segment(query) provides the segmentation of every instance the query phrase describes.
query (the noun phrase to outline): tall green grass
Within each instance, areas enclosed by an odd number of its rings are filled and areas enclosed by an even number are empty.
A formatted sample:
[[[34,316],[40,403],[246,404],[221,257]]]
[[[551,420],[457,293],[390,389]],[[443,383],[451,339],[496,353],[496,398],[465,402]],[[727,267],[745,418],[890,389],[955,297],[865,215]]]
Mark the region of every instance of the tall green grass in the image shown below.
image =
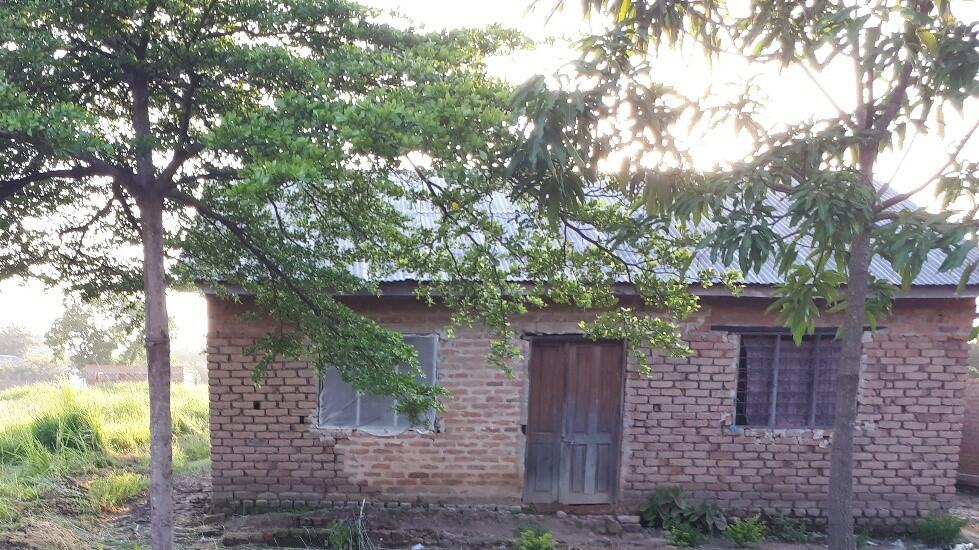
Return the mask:
[[[146,383],[125,383],[81,388],[40,385],[27,386],[0,392],[0,524],[13,522],[48,490],[69,478],[84,481],[101,477],[113,482],[89,483],[89,490],[102,491],[103,495],[89,494],[90,500],[112,502],[113,495],[125,495],[121,502],[130,499],[145,489],[138,481],[147,467],[149,451],[149,410]],[[174,435],[174,462],[176,470],[200,468],[209,458],[207,387],[174,385],[172,395],[172,408]],[[123,467],[134,471],[130,473],[113,471],[108,479],[103,474],[106,467]]]
[[[88,496],[91,507],[97,513],[112,510],[140,495],[148,488],[148,481],[147,476],[130,472],[115,472],[107,476],[92,480],[88,488]]]

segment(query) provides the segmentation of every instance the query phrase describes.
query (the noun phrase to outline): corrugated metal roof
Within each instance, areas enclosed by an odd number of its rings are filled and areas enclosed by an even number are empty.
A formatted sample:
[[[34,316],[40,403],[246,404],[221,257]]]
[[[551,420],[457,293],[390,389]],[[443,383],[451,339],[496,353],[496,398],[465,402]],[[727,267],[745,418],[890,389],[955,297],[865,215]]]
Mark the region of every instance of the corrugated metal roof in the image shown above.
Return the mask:
[[[920,272],[913,282],[913,286],[958,286],[962,270],[938,271],[946,255],[938,251],[932,251]],[[516,231],[516,225],[524,214],[503,194],[494,194],[481,205],[508,231]],[[439,223],[440,215],[432,205],[401,199],[395,202],[395,207],[420,227],[434,227]],[[758,270],[743,274],[743,284],[772,286],[785,280],[778,274],[774,260],[770,260]],[[737,268],[737,264],[727,266],[720,259],[712,260],[709,251],[700,250],[695,253],[691,274],[707,269],[722,271]],[[871,263],[871,272],[874,277],[899,285],[900,277],[884,259],[875,256]],[[407,282],[420,280],[417,274],[405,271],[397,271],[380,278],[385,282]],[[794,228],[789,224],[788,217],[777,219],[772,228],[778,235],[787,236],[792,235]],[[581,249],[590,245],[581,236],[569,231],[567,236],[570,243]],[[776,215],[786,211],[788,204],[784,199],[772,197],[770,200]],[[369,274],[369,267],[364,263],[352,267],[353,274],[366,279]],[[625,260],[638,260],[637,256],[626,250],[619,250]],[[715,224],[706,221],[697,229],[701,232],[708,232]],[[979,250],[972,250],[966,262],[979,261]],[[970,277],[969,285],[979,285],[979,270]],[[511,267],[505,257],[500,257],[501,269],[507,270]],[[885,192],[885,196],[893,196],[893,191]]]

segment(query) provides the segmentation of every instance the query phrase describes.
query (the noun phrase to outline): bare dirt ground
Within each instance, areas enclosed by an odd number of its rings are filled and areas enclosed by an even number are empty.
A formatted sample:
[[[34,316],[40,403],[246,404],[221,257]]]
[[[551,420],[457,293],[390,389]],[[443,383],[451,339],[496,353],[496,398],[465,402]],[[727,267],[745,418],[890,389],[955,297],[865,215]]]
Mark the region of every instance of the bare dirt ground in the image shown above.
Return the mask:
[[[285,548],[327,548],[325,541],[328,526],[336,520],[352,523],[360,519],[371,542],[379,549],[408,549],[420,543],[427,550],[502,550],[514,547],[509,543],[520,529],[532,528],[547,529],[553,534],[561,550],[595,550],[612,548],[622,550],[665,548],[669,546],[660,531],[643,529],[628,519],[603,516],[563,516],[468,510],[373,507],[282,512],[224,517],[212,516],[209,509],[209,475],[205,472],[180,476],[176,480],[176,547],[183,550],[214,550],[232,548],[239,550],[267,550]],[[148,502],[142,500],[111,516],[93,517],[78,506],[84,494],[79,489],[68,486],[49,496],[51,505],[14,531],[0,532],[0,549],[132,550],[137,543],[146,549],[149,518]],[[979,543],[979,492],[962,492],[952,512],[971,521],[962,534],[968,539]],[[869,539],[864,550],[923,550],[910,540],[891,539]],[[818,550],[825,546],[765,542],[758,550]],[[733,548],[725,539],[709,539],[702,548],[709,550],[729,550]]]

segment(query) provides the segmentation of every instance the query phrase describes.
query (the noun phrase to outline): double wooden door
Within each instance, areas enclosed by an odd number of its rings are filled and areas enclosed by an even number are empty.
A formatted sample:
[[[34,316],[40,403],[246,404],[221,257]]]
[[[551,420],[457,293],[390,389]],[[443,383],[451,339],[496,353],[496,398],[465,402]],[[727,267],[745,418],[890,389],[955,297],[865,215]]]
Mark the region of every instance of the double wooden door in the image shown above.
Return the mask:
[[[619,459],[624,362],[622,342],[605,341],[541,339],[532,341],[530,364],[530,382],[524,496],[525,502],[571,504],[599,504],[612,502],[615,496]]]

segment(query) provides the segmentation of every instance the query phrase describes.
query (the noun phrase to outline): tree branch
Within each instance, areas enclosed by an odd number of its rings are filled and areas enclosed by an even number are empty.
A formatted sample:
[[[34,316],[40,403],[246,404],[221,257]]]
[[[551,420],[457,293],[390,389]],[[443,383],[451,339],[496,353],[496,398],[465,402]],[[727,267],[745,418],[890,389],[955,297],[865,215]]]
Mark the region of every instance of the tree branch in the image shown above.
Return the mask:
[[[145,56],[148,46],[150,38],[150,33],[149,29],[158,6],[156,1],[151,1],[147,6],[143,18],[141,28],[142,33],[136,51],[138,57],[142,60]]]
[[[168,164],[161,173],[159,177],[159,183],[164,186],[172,186],[174,176],[181,166],[189,159],[194,157],[204,149],[203,143],[195,142],[187,147],[178,150],[174,152],[173,156]]]
[[[235,179],[239,177],[239,172],[236,170],[213,170],[197,174],[183,176],[176,180],[175,186],[191,184],[203,179],[208,179],[228,181]]]
[[[942,175],[955,161],[964,147],[979,127],[979,120],[978,118],[972,126],[949,154],[945,163],[929,177],[924,180],[910,191],[897,195],[887,200],[882,202],[874,209],[875,213],[879,213],[905,200],[922,191],[930,185]]]
[[[907,90],[910,84],[913,66],[910,62],[906,62],[902,67],[898,80],[884,104],[882,113],[874,123],[873,127],[880,136],[886,131],[888,126],[895,118],[906,96]]]
[[[864,76],[864,72],[862,68],[862,62],[859,44],[859,39],[855,38],[853,45],[853,49],[851,53],[851,57],[853,64],[855,83],[856,109],[855,113],[858,126],[863,129],[867,129],[868,125],[867,116],[868,107],[865,101],[864,88],[863,84]]]
[[[177,189],[172,188],[167,190],[165,196],[185,206],[191,207],[202,216],[215,222],[227,230],[274,276],[278,278],[317,316],[322,315],[322,308],[282,270],[279,264],[263,251],[245,229],[229,218],[211,208],[195,197]]]
[[[174,175],[187,160],[194,157],[204,149],[203,145],[197,141],[187,146],[189,139],[189,128],[194,106],[194,95],[200,82],[200,76],[191,72],[188,84],[180,98],[180,111],[177,123],[177,148],[168,164],[161,173],[159,181],[162,186],[169,186],[173,184],[172,180]]]
[[[12,197],[32,183],[53,179],[64,178],[77,179],[97,175],[108,175],[92,167],[77,167],[69,169],[53,170],[33,173],[22,177],[9,180],[0,180],[0,203],[1,203]]]
[[[125,217],[133,229],[138,233],[140,232],[141,224],[133,212],[123,192],[122,184],[115,179],[113,179],[112,185],[113,195],[115,199],[120,205],[123,211]]]
[[[190,121],[192,117],[194,104],[193,97],[200,82],[200,77],[196,74],[190,72],[188,85],[181,97],[181,108],[178,126],[178,135],[181,143],[186,143],[188,135]]]
[[[126,168],[114,165],[97,157],[93,154],[89,152],[82,152],[74,155],[75,158],[86,163],[92,168],[99,171],[103,175],[110,176],[121,181],[119,182],[128,187],[132,183],[133,174]]]
[[[833,106],[837,110],[840,120],[844,122],[849,128],[856,130],[857,126],[855,122],[850,115],[846,113],[835,99],[818,80],[806,65],[804,61],[798,64],[805,74],[813,83]]]
[[[85,222],[80,225],[67,228],[59,232],[59,236],[63,236],[72,233],[82,233],[78,240],[83,240],[85,236],[93,225],[98,221],[104,218],[111,210],[113,199],[110,199]]]

